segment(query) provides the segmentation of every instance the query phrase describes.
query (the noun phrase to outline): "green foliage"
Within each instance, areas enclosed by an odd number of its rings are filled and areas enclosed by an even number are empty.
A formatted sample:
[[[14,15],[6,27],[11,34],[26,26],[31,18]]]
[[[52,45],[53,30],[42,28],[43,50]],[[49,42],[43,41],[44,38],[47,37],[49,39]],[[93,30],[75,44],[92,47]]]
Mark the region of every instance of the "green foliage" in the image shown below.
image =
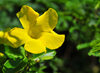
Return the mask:
[[[10,48],[7,46],[5,46],[5,54],[11,59],[15,60],[16,58],[23,59],[21,58],[25,57],[25,51],[23,47],[18,48],[14,48],[16,49],[10,47]]]
[[[22,59],[18,59],[18,57],[16,60],[12,60],[12,59],[7,60],[4,64],[3,71],[5,73],[11,73],[9,72],[13,73],[18,72],[21,70],[22,71],[27,64],[28,60],[27,58]]]
[[[92,48],[88,54],[90,57],[91,55],[94,56],[100,57],[100,39],[95,39],[97,40],[93,40],[90,44]]]
[[[3,73],[8,73],[23,72],[28,72],[29,69],[29,73],[30,72],[34,72],[33,71],[35,72],[44,73],[43,70],[47,67],[43,65],[43,67],[42,65],[40,69],[39,67],[39,69],[34,66],[39,62],[44,62],[42,61],[53,59],[53,58],[56,54],[56,52],[54,51],[48,50],[47,53],[37,54],[31,54],[27,52],[25,52],[24,48],[22,46],[19,48],[12,48],[5,45],[4,54],[5,52],[5,54],[8,58],[5,62],[2,69]],[[27,69],[25,68],[29,68]]]
[[[100,57],[100,47],[95,47],[93,48],[92,48],[88,54],[90,57],[91,55],[94,56]]]
[[[49,51],[49,52],[41,54],[36,55],[35,53],[34,55],[34,59],[35,61],[40,60],[44,61],[42,60],[47,60],[54,59],[52,58],[56,55],[56,51]]]
[[[88,55],[91,56],[93,56],[100,57],[100,18],[100,1],[98,0],[0,0],[0,30],[8,30],[9,28],[18,27],[22,27],[16,16],[16,14],[20,9],[22,5],[27,5],[31,6],[35,10],[41,14],[49,8],[53,8],[57,11],[59,18],[55,31],[59,32],[66,34],[66,38],[68,38],[64,41],[69,41],[73,43],[74,43],[75,46],[74,49],[85,51],[85,52],[83,55],[88,51]],[[15,49],[5,45],[0,45],[0,52],[4,54],[4,56],[0,57],[0,73],[9,73],[48,73],[48,72],[43,71],[48,68],[48,66],[54,71],[51,72],[55,73],[59,73],[59,68],[62,72],[60,73],[65,73],[63,72],[69,73],[73,73],[73,70],[68,68],[64,68],[64,60],[62,60],[59,58],[55,57],[56,53],[55,51],[49,50],[48,49],[47,53],[37,54],[31,54],[25,51],[22,45],[21,47]],[[50,64],[45,66],[45,62],[47,62],[49,62],[47,60],[52,60],[48,63]],[[85,72],[80,71],[76,73],[88,73],[90,72]],[[76,64],[73,64],[71,60],[71,62],[74,66],[75,65],[75,69],[77,68]],[[63,55],[63,53],[59,54],[62,55]],[[69,44],[69,43],[70,42],[66,43]],[[83,68],[86,69],[86,67]],[[73,46],[72,44],[71,46]],[[66,48],[65,46],[64,48]],[[65,63],[67,63],[66,61]]]
[[[90,43],[82,43],[84,44],[79,44],[77,47],[78,50],[80,50],[84,48],[90,47]]]

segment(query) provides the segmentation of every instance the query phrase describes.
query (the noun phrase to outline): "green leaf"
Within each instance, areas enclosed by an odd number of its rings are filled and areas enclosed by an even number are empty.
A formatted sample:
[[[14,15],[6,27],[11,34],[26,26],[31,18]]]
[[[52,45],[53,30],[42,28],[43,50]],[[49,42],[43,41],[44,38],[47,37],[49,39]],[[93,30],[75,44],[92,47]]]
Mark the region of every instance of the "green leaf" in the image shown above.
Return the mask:
[[[26,65],[28,61],[29,60],[25,57],[24,59],[18,59],[18,58],[15,60],[10,59],[5,62],[4,65],[3,69],[2,69],[4,73],[11,73],[9,72],[13,73],[17,72],[24,68]]]
[[[80,28],[77,27],[71,27],[69,30],[70,33],[74,32],[76,30]]]
[[[98,47],[93,47],[88,54],[90,56],[95,56],[100,57],[100,46]]]
[[[96,4],[95,9],[97,10],[100,6],[100,1]]]
[[[90,56],[95,56],[100,57],[100,39],[95,39],[97,40],[93,40],[90,44],[90,45],[92,48],[88,54]]]
[[[34,54],[34,61],[39,60],[48,60],[53,59],[56,54],[56,51],[48,51],[50,52],[40,54],[38,55]]]
[[[84,48],[90,47],[90,43],[82,43],[84,44],[80,44],[77,46],[77,50],[80,50]]]
[[[49,52],[40,56],[41,60],[48,60],[53,58],[56,54],[56,52],[54,51],[50,52]]]
[[[38,73],[46,73],[42,71],[48,67],[45,66],[41,66],[37,72]]]
[[[25,55],[25,51],[23,47],[22,46],[19,48],[12,48],[5,45],[5,51],[4,51],[8,58],[9,58],[4,64],[3,69],[2,69],[4,73],[11,73],[9,72],[13,73],[17,72],[24,68],[26,65],[28,61],[27,57]]]
[[[90,44],[91,47],[100,46],[100,39],[95,39],[97,40],[93,40]]]
[[[5,46],[5,54],[11,59],[15,60],[16,58],[23,59],[21,58],[25,57],[25,51],[23,47],[17,48],[11,48],[10,46],[10,48],[7,46]]]

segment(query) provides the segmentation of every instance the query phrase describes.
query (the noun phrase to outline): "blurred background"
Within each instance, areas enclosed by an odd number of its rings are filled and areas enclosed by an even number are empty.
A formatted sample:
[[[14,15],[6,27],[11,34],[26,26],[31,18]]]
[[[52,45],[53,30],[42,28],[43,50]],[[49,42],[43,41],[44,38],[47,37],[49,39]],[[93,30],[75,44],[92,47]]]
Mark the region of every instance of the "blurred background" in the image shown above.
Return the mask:
[[[16,16],[16,13],[20,10],[23,5],[27,5],[30,6],[36,11],[41,14],[50,8],[52,8],[56,10],[58,14],[59,18],[58,23],[54,31],[60,34],[65,34],[66,36],[66,38],[64,44],[60,48],[56,50],[57,52],[57,56],[56,54],[55,58],[50,61],[45,61],[46,68],[43,71],[46,73],[100,73],[100,59],[99,61],[100,54],[100,50],[99,48],[99,53],[90,52],[95,43],[94,41],[97,40],[95,41],[99,40],[100,43],[100,0],[0,0],[0,30],[6,30],[10,28],[17,27],[22,27],[21,24]],[[2,48],[2,45],[0,45],[0,48]]]

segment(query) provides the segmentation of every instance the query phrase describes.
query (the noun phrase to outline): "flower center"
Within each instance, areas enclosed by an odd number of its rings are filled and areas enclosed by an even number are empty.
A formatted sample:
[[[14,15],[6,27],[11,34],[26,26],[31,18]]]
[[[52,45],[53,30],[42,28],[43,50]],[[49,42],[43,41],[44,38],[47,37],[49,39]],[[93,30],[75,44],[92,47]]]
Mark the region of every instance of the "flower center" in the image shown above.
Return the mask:
[[[43,31],[42,30],[40,27],[36,27],[30,30],[29,31],[28,33],[30,37],[31,37],[35,39],[41,38],[40,37]]]
[[[37,39],[41,36],[41,33],[37,32],[30,32],[29,36],[32,38]]]

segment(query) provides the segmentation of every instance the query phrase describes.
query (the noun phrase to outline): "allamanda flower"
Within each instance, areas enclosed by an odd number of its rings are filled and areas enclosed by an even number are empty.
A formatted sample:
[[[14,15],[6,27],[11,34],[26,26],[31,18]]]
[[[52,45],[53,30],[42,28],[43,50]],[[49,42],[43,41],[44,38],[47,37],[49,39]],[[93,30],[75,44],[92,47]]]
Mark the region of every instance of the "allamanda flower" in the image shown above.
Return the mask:
[[[23,29],[21,28],[16,27],[7,32],[3,33],[2,32],[2,37],[5,38],[4,42],[11,46],[15,48],[19,47],[21,45],[25,44],[24,47],[26,51],[36,54],[44,52],[46,52],[46,48],[52,49],[56,49],[60,47],[63,43],[65,38],[65,35],[60,35],[54,32],[53,30],[56,26],[58,18],[58,16],[55,10],[51,8],[48,9],[45,13],[40,16],[39,15],[36,11],[34,11],[31,7],[24,5],[21,9],[17,14],[17,16],[19,19],[23,27]]]

